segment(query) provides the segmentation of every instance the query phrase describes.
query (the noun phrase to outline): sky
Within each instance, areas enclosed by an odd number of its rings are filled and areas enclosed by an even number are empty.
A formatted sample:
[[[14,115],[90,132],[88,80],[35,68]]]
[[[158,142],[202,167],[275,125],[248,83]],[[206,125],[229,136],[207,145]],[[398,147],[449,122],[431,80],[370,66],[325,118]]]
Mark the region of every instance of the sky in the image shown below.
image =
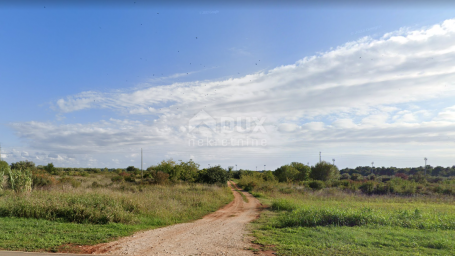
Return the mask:
[[[210,165],[233,166],[237,169],[271,170],[294,161],[314,165],[320,159],[334,163],[340,168],[362,166],[386,166],[409,167],[423,166],[425,156],[431,166],[455,166],[455,7],[440,3],[407,5],[364,5],[324,3],[319,5],[288,3],[261,5],[200,3],[191,5],[178,1],[156,4],[140,1],[97,2],[93,4],[59,4],[54,1],[34,1],[21,4],[0,2],[0,129],[1,157],[9,163],[27,160],[44,165],[51,162],[56,166],[75,167],[123,168],[132,165],[140,168],[142,148],[144,168],[167,159],[187,161],[191,159],[205,167]]]

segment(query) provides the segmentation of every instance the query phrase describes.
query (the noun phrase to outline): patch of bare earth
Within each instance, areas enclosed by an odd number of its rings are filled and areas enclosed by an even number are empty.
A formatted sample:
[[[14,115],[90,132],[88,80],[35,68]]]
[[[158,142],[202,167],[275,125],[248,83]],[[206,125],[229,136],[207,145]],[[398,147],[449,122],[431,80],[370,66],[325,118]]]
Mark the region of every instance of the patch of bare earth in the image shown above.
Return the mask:
[[[244,193],[248,199],[248,203],[244,202],[240,194],[233,189],[234,183],[229,183],[233,192],[235,197],[234,201],[217,211],[206,216],[202,219],[189,223],[178,224],[162,228],[137,233],[132,236],[123,238],[114,242],[93,246],[85,249],[91,253],[96,254],[135,255],[141,256],[150,255],[233,255],[237,256],[246,255],[254,255],[253,251],[247,249],[252,247],[250,238],[246,237],[246,224],[257,218],[261,209],[261,203],[249,193]]]

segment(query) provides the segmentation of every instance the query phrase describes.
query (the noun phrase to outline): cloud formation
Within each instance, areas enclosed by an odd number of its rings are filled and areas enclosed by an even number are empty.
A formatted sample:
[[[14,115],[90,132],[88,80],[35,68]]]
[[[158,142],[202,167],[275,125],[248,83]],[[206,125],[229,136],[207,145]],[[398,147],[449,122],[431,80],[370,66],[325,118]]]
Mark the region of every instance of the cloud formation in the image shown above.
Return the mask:
[[[219,153],[215,146],[193,149],[183,145],[192,139],[210,138],[221,141],[227,139],[243,140],[250,138],[267,141],[267,147],[254,148],[256,153],[249,152],[252,148],[242,148],[243,152],[254,154],[272,154],[280,150],[296,150],[300,147],[337,148],[343,152],[351,145],[370,147],[374,145],[426,145],[431,144],[448,145],[453,143],[455,123],[455,106],[451,106],[450,99],[455,96],[455,44],[455,20],[447,20],[440,24],[418,30],[403,29],[386,34],[379,38],[365,37],[359,40],[347,43],[332,50],[302,59],[293,64],[282,66],[237,78],[214,81],[196,81],[144,87],[132,91],[102,92],[87,91],[60,99],[55,104],[55,109],[61,114],[90,109],[105,109],[144,120],[138,121],[113,119],[85,124],[69,124],[59,125],[51,123],[31,122],[11,124],[19,137],[27,139],[32,147],[64,154],[95,153],[108,152],[137,146],[162,145],[162,155],[177,155],[181,152],[205,155]],[[202,109],[216,120],[220,131],[227,127],[235,132],[216,132],[199,129],[197,133],[188,128],[189,120]],[[265,132],[237,132],[236,128],[246,129],[248,124],[255,125],[262,118]],[[240,148],[218,146],[226,157],[237,157]],[[429,108],[423,103],[447,102],[445,109]],[[155,121],[145,121],[151,118]],[[113,162],[119,161],[116,157]]]

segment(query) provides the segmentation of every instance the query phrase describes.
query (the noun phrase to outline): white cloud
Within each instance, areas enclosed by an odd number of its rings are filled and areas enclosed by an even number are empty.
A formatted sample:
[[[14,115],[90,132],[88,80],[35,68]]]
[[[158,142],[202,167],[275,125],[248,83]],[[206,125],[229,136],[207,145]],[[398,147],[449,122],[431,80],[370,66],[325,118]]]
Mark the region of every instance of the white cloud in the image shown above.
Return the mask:
[[[278,130],[282,132],[292,132],[296,131],[299,127],[295,124],[283,123],[278,126]]]
[[[344,129],[348,128],[347,129],[353,128],[357,126],[353,121],[352,119],[344,118],[340,118],[342,119],[338,119],[332,123],[332,127],[333,126],[337,128]]]
[[[211,155],[224,155],[228,158],[241,157],[248,153],[259,155],[274,152],[271,148],[256,148],[250,152],[251,148],[189,148],[186,144],[188,140],[209,137],[213,139],[265,139],[269,145],[292,150],[303,145],[314,147],[328,146],[341,149],[347,145],[377,145],[381,143],[402,143],[403,147],[416,143],[440,143],[447,145],[452,143],[452,123],[455,119],[455,107],[444,109],[431,121],[431,110],[424,108],[422,102],[441,101],[449,102],[455,95],[455,24],[455,20],[448,20],[435,26],[412,31],[404,29],[389,33],[378,39],[366,37],[337,47],[333,50],[299,60],[295,64],[283,66],[239,78],[216,81],[198,81],[175,83],[168,85],[143,87],[129,91],[97,92],[87,91],[58,100],[55,105],[60,114],[87,109],[98,108],[109,109],[127,116],[143,117],[153,116],[154,122],[111,119],[87,124],[67,124],[61,125],[43,122],[29,122],[11,125],[20,137],[28,140],[31,147],[54,152],[58,155],[123,151],[127,155],[138,146],[145,147],[152,145],[159,148],[162,156],[177,156],[184,154],[210,159]],[[214,118],[265,117],[266,133],[218,133],[201,129],[197,133],[188,128],[188,121],[202,109]],[[106,161],[115,162],[111,157]]]
[[[444,110],[439,113],[435,119],[435,120],[444,121],[455,122],[455,106],[453,106],[451,107],[445,108]]]

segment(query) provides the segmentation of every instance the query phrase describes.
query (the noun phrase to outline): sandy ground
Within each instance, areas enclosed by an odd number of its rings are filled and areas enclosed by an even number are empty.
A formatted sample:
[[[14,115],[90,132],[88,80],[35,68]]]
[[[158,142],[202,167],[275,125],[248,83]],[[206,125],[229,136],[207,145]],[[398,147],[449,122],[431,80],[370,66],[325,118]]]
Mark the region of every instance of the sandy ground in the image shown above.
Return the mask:
[[[237,256],[246,255],[253,255],[252,251],[246,249],[251,247],[251,240],[247,237],[246,224],[258,217],[261,206],[259,201],[248,193],[244,193],[249,202],[245,203],[239,193],[232,189],[235,184],[229,183],[235,196],[235,200],[221,209],[213,213],[206,216],[202,219],[189,223],[178,224],[166,227],[148,231],[136,233],[135,235],[118,240],[110,243],[93,246],[91,251],[95,254],[134,255],[142,256],[149,255],[233,255]]]

